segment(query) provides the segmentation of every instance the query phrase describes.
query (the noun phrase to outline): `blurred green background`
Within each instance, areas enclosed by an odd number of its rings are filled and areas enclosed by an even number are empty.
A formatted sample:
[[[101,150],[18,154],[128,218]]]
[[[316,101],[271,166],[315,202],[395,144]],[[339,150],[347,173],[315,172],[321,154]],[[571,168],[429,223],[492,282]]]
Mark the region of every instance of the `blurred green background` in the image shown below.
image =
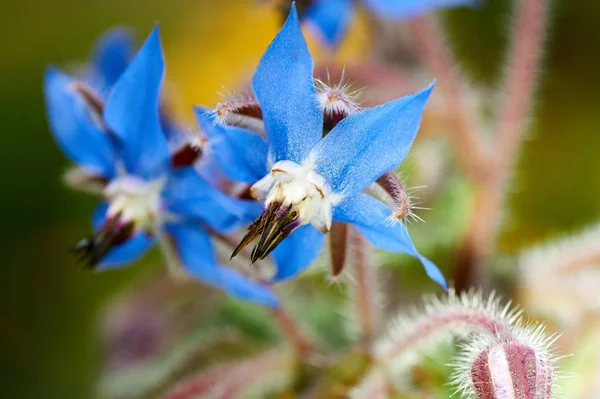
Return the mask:
[[[5,185],[0,201],[2,211],[0,315],[0,397],[37,398],[91,398],[101,358],[97,342],[96,324],[99,308],[111,296],[148,272],[144,265],[95,275],[80,268],[68,248],[89,230],[88,217],[95,203],[92,197],[70,191],[61,184],[61,174],[69,164],[47,131],[41,87],[44,67],[50,63],[66,66],[73,61],[84,60],[98,35],[113,25],[128,25],[138,30],[141,40],[159,20],[167,59],[169,77],[183,104],[194,103],[215,104],[221,85],[231,88],[244,76],[249,76],[256,61],[276,30],[277,17],[267,9],[251,10],[251,1],[132,0],[120,1],[27,0],[1,2],[0,118],[3,132],[0,161],[0,179]],[[511,252],[540,240],[596,222],[600,216],[600,114],[600,3],[581,0],[556,0],[553,7],[536,113],[517,169],[510,199],[510,215],[501,242],[501,249]],[[503,50],[509,28],[510,1],[487,0],[481,9],[444,12],[443,19],[470,80],[497,86],[503,64]]]

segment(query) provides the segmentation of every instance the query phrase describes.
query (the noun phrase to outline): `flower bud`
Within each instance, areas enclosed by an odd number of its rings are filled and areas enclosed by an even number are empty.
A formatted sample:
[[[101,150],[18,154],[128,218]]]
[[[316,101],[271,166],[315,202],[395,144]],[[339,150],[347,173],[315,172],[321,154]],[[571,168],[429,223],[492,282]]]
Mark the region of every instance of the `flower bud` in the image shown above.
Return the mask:
[[[515,329],[508,335],[502,338],[489,336],[484,337],[464,345],[467,354],[462,356],[458,369],[461,376],[457,375],[455,381],[460,383],[459,391],[471,394],[466,396],[479,399],[548,399],[552,398],[555,358],[549,353],[556,336],[545,336],[541,326],[535,328],[519,327]]]
[[[527,399],[550,398],[552,381],[551,376],[547,372],[547,364],[537,356],[534,349],[514,341],[495,345],[486,349],[477,356],[471,365],[471,378],[478,399],[493,399],[504,398]]]
[[[360,106],[356,100],[359,90],[352,91],[349,83],[345,82],[343,72],[338,84],[332,85],[317,79],[315,85],[317,92],[317,97],[324,114],[324,133],[326,134],[338,124],[342,120],[348,116],[356,113],[360,111]]]

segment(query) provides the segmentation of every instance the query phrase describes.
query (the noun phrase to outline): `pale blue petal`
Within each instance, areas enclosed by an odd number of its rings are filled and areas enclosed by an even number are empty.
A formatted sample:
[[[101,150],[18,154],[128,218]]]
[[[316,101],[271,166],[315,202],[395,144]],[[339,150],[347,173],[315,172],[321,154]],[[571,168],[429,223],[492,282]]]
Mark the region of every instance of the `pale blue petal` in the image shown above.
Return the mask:
[[[116,84],[108,98],[105,109],[105,119],[108,125],[123,142],[123,149],[122,156],[127,172],[146,178],[151,178],[161,174],[170,160],[170,156],[166,137],[162,129],[159,113],[160,90],[164,74],[164,62],[158,27],[155,27],[151,34]]]
[[[116,246],[103,257],[96,268],[98,270],[121,267],[131,264],[141,258],[155,243],[155,239],[144,232],[139,232],[121,245]],[[105,214],[108,207],[107,203],[101,203],[96,209],[92,216],[92,222],[94,230],[96,231],[103,225],[105,218]]]
[[[183,266],[190,275],[201,281],[214,285],[219,281],[216,258],[209,234],[201,228],[200,224],[189,222],[183,222],[179,223],[170,223],[165,226],[165,229],[172,240],[173,244]]]
[[[268,285],[264,285],[256,282],[229,267],[223,265],[219,267],[220,283],[223,289],[233,296],[245,301],[253,302],[272,307],[279,307],[280,303],[279,300],[273,291]]]
[[[262,205],[255,201],[242,200],[228,196],[211,185],[200,177],[193,167],[182,167],[171,172],[163,192],[163,201],[169,212],[195,219],[204,223],[219,232],[230,232],[255,219],[262,210]]]
[[[478,3],[478,0],[362,0],[367,7],[381,19],[395,19],[400,20],[413,18],[421,14],[441,8],[464,6],[472,6]]]
[[[255,183],[268,173],[267,164],[267,145],[263,138],[257,134],[241,128],[215,124],[211,111],[201,107],[196,107],[195,111],[197,120],[203,132],[207,135],[209,148],[208,155],[214,159],[227,177],[235,181],[250,183]]]
[[[114,85],[125,70],[133,57],[135,49],[135,44],[133,35],[130,29],[122,27],[118,27],[110,30],[100,37],[95,46],[92,53],[92,66],[99,80],[97,83],[100,90],[104,92]]]
[[[386,172],[400,165],[410,148],[419,128],[426,103],[433,87],[433,83],[421,92],[400,98],[374,108],[367,109],[343,119],[329,134],[320,141],[310,153],[309,158],[315,164],[317,172],[328,180],[334,191],[347,196],[361,191]]]
[[[387,219],[391,213],[391,209],[386,205],[380,201],[370,196],[361,193],[346,199],[334,209],[333,219],[337,221],[348,223],[355,225],[359,230],[373,245],[390,252],[399,252],[408,254],[420,260],[423,265],[428,276],[447,290],[447,284],[443,275],[435,265],[429,260],[418,253],[403,223],[388,223]]]
[[[71,160],[95,174],[109,178],[114,175],[114,170],[116,151],[110,136],[100,128],[99,124],[92,119],[89,109],[85,102],[72,87],[75,80],[53,67],[48,67],[45,72],[44,83],[44,89],[49,127],[57,143],[60,147]]]
[[[267,139],[273,161],[286,160],[301,162],[322,135],[323,118],[313,81],[313,62],[301,30],[295,5],[292,5],[291,10],[286,22],[261,59],[253,78],[253,88],[261,107],[267,135]]]
[[[272,254],[275,260],[277,270],[275,275],[272,280],[275,282],[294,277],[305,269],[317,258],[321,251],[325,235],[310,225],[306,225],[298,228],[294,231],[276,247]]]
[[[314,29],[323,41],[329,46],[334,47],[338,45],[345,35],[352,18],[353,12],[353,7],[352,0],[317,0],[307,9],[302,18],[304,23],[309,27]]]
[[[167,224],[167,231],[172,238],[177,252],[185,269],[191,276],[204,283],[224,290],[233,296],[246,301],[254,302],[273,307],[279,306],[279,301],[270,288],[253,281],[228,267],[217,264],[213,247],[208,234],[197,225],[190,223]]]
[[[114,268],[128,265],[140,259],[155,243],[155,239],[154,239],[145,233],[141,232],[135,235],[124,243],[116,246],[103,257],[96,269],[100,270],[103,269]]]

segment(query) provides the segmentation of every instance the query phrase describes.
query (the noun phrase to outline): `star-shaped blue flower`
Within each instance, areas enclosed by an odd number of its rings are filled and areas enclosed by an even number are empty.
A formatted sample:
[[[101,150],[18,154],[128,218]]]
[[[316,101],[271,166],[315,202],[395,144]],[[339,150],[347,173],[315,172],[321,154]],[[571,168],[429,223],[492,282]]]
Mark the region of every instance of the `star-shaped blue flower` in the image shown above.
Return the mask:
[[[254,238],[258,241],[252,252],[252,259],[262,259],[272,251],[277,267],[274,281],[293,277],[308,266],[321,251],[325,234],[333,221],[352,224],[374,245],[385,250],[410,254],[421,261],[428,275],[445,288],[445,278],[433,263],[418,253],[402,223],[389,224],[388,219],[392,211],[386,204],[362,192],[383,174],[399,166],[406,155],[417,133],[425,106],[433,85],[418,93],[348,116],[323,138],[323,113],[319,104],[313,80],[313,62],[301,30],[296,9],[293,5],[288,19],[261,59],[253,78],[253,88],[261,107],[266,133],[266,141],[257,134],[240,128],[215,124],[210,111],[198,107],[197,118],[204,131],[214,143],[217,160],[230,179],[254,184],[251,189],[253,196],[264,201],[264,210],[251,226],[240,246],[248,245]]]
[[[313,27],[326,44],[333,47],[340,43],[346,32],[353,16],[355,4],[358,0],[312,0],[301,18]],[[391,20],[407,20],[436,9],[460,6],[474,5],[478,0],[360,0],[361,3],[377,16],[382,19]]]
[[[159,108],[160,94],[165,68],[158,28],[155,28],[137,54],[111,88],[101,109],[90,110],[90,102],[76,89],[78,82],[55,68],[48,68],[45,77],[45,90],[50,126],[61,146],[72,160],[106,179],[102,194],[105,200],[94,213],[93,222],[96,234],[79,242],[76,250],[91,267],[106,268],[132,263],[158,241],[163,249],[168,264],[176,263],[175,270],[181,265],[188,274],[208,284],[219,287],[240,298],[273,306],[279,305],[277,299],[268,288],[249,279],[226,266],[218,265],[207,228],[220,232],[228,232],[247,222],[260,206],[253,202],[234,199],[222,193],[201,178],[191,166],[175,167],[161,119]]]

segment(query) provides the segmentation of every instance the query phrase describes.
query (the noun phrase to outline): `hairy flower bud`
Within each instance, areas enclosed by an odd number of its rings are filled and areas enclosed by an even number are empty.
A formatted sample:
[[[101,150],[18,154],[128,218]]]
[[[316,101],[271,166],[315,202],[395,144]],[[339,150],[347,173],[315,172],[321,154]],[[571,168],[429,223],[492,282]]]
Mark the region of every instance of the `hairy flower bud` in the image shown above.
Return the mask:
[[[247,90],[240,92],[228,92],[222,96],[222,101],[218,103],[214,111],[214,121],[218,124],[238,127],[247,129],[255,132],[263,136],[265,135],[264,128],[264,124],[262,120],[262,109],[252,90]]]
[[[332,85],[328,75],[327,83],[318,79],[315,80],[315,85],[317,92],[317,97],[324,114],[324,134],[326,134],[331,130],[342,120],[348,116],[359,112],[361,108],[357,101],[360,90],[352,90],[351,84],[345,81],[344,72],[342,72],[339,82]]]
[[[534,349],[513,341],[494,345],[483,351],[473,362],[471,368],[471,376],[478,399],[514,398],[533,399],[551,397],[551,376],[547,372],[545,363],[537,356]]]
[[[550,353],[551,346],[555,340],[554,336],[545,336],[543,328],[539,325],[537,328],[523,327],[517,328],[509,335],[502,338],[486,335],[464,345],[465,353],[455,364],[457,371],[452,381],[458,385],[458,391],[463,393],[465,397],[481,399],[552,399],[554,377],[554,364],[556,359]]]

